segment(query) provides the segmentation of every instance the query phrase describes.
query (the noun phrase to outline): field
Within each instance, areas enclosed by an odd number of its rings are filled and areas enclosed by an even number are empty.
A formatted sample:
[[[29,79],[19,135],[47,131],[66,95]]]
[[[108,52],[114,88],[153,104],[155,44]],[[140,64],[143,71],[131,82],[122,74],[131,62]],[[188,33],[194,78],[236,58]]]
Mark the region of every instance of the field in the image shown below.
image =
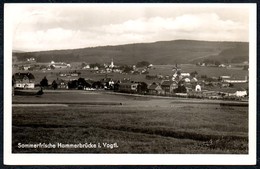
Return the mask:
[[[62,152],[71,153],[154,153],[181,154],[248,154],[248,107],[239,103],[232,105],[227,102],[211,100],[198,100],[173,98],[148,97],[133,95],[127,95],[98,91],[93,92],[85,91],[46,91],[45,94],[39,97],[31,96],[13,96],[12,125],[13,153],[58,153]],[[57,148],[53,149],[41,148],[18,148],[18,143],[27,144],[50,143],[55,144],[59,143],[70,144],[86,143],[99,144],[107,143],[112,146],[97,148]]]

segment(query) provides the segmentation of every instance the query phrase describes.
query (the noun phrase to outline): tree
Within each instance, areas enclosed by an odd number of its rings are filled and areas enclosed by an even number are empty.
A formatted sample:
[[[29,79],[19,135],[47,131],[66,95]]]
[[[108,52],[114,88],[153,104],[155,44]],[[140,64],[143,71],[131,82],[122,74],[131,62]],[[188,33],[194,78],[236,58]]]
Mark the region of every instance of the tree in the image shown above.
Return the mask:
[[[215,62],[214,62],[216,66],[219,66],[221,63],[219,61],[215,60]]]
[[[120,84],[119,86],[120,82],[119,81],[115,83],[114,86],[114,91],[118,91],[119,89]]]
[[[71,89],[76,89],[78,86],[78,81],[76,80],[72,80],[74,81],[69,81],[68,84],[68,88]]]
[[[55,91],[57,89],[58,85],[56,81],[54,80],[52,83],[52,87]]]
[[[86,87],[91,87],[91,85],[89,83],[88,84],[84,78],[79,78],[78,81],[78,89],[84,89]]]
[[[53,70],[56,68],[52,65],[50,65],[50,68]]]
[[[181,74],[181,73],[178,69],[177,74],[179,77]]]
[[[249,69],[249,65],[245,65],[243,68],[243,70],[248,70]]]
[[[133,69],[131,66],[126,66],[128,65],[124,66],[123,65],[122,69],[124,73],[129,73],[134,70]]]
[[[46,66],[42,65],[40,67],[41,71],[42,69],[46,69]]]
[[[96,68],[95,67],[101,68],[105,68],[103,67],[105,66],[98,63],[94,63],[93,65],[93,63],[89,65],[91,69],[92,68]]]
[[[192,77],[196,77],[198,75],[197,71],[194,71],[190,73],[191,78]]]
[[[139,93],[144,93],[142,94],[146,93],[148,89],[148,85],[144,82],[140,82],[137,87],[138,94]]]
[[[104,85],[99,81],[97,81],[93,83],[92,86],[92,87],[97,89],[100,88],[104,88]]]
[[[184,83],[180,82],[178,84],[178,88],[177,88],[173,91],[176,93],[187,93],[187,89],[186,88],[183,84]]]
[[[86,64],[84,61],[81,65],[82,69],[83,68],[87,65]]]
[[[47,76],[45,76],[40,83],[41,86],[43,87],[47,87],[48,85],[48,81],[46,77]]]
[[[140,61],[142,62],[138,62],[136,65],[136,67],[140,68],[141,67],[147,67],[151,64],[149,62],[145,61]]]
[[[202,80],[203,79],[207,79],[208,78],[207,75],[201,75]]]

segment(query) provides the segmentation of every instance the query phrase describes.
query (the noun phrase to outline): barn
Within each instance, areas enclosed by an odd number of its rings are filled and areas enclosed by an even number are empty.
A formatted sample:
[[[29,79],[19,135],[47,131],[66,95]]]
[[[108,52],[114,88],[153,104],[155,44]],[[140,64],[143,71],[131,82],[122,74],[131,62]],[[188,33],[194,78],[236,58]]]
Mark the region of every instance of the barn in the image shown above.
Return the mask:
[[[119,91],[122,92],[126,92],[133,93],[137,92],[138,84],[139,83],[119,83]]]

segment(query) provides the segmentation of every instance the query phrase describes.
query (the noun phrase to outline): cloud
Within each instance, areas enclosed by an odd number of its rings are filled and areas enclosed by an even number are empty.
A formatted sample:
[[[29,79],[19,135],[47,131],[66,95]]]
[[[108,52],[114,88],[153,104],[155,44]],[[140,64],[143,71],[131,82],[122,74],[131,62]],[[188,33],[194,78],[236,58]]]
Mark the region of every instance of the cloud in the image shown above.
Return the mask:
[[[248,19],[240,19],[235,17],[234,13],[238,13],[239,9],[230,11],[230,17],[221,15],[220,9],[216,10],[202,8],[203,10],[199,10],[194,8],[190,8],[186,10],[172,10],[173,7],[156,8],[146,7],[136,7],[136,12],[132,14],[131,12],[135,6],[131,6],[128,8],[121,8],[117,6],[110,8],[78,6],[72,8],[68,6],[57,6],[53,7],[47,6],[32,6],[25,8],[11,8],[13,20],[12,24],[13,26],[13,49],[34,51],[37,50],[43,50],[64,49],[79,48],[96,46],[115,45],[131,43],[153,42],[156,41],[182,39],[206,40],[221,41],[248,41]],[[223,10],[226,14],[228,10]]]

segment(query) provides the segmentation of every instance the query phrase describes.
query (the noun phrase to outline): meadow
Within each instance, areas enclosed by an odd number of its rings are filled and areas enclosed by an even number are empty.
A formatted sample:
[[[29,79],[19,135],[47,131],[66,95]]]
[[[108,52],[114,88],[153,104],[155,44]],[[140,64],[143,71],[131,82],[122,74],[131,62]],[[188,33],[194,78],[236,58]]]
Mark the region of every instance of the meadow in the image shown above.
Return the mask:
[[[45,94],[39,97],[31,96],[13,96],[12,123],[12,149],[13,153],[154,153],[177,154],[248,154],[248,106],[224,106],[217,101],[198,100],[174,98],[144,97],[140,96],[115,94],[98,91],[91,92],[87,91],[46,91]],[[67,144],[90,143],[116,143],[119,147],[109,148],[104,147],[89,149],[62,148],[56,149],[33,148],[23,149],[17,147],[18,143],[28,144],[45,143],[62,143]]]

